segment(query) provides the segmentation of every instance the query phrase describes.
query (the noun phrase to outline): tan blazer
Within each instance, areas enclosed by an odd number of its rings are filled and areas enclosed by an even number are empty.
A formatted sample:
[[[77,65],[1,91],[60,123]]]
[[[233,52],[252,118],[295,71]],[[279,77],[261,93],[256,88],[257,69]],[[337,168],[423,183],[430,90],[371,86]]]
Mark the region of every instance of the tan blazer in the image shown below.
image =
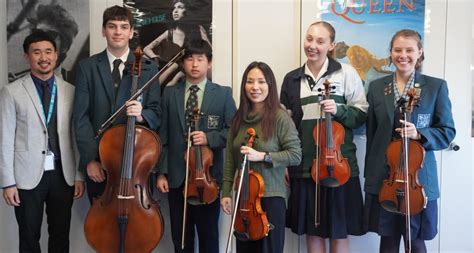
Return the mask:
[[[3,87],[0,92],[0,188],[16,184],[17,188],[27,190],[35,188],[42,178],[48,142],[48,135],[41,101],[30,74],[23,77]],[[57,87],[57,127],[63,172],[67,184],[72,186],[75,180],[83,180],[83,175],[77,171],[77,150],[72,127],[72,111],[74,92],[74,87],[59,76],[55,76]]]

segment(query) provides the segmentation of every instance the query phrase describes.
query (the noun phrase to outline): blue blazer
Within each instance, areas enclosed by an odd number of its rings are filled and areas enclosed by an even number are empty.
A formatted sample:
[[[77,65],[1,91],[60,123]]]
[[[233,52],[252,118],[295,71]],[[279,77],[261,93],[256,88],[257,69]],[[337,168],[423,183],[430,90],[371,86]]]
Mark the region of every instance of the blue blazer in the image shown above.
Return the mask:
[[[444,80],[424,75],[417,72],[415,75],[415,86],[419,86],[421,93],[419,103],[414,108],[411,120],[416,126],[417,130],[422,136],[421,143],[426,151],[424,162],[418,174],[419,181],[424,187],[428,200],[433,200],[439,198],[439,191],[436,160],[433,151],[447,148],[455,136],[455,129],[451,109],[451,103],[448,94],[447,82]],[[386,156],[385,154],[387,147],[391,141],[392,136],[395,106],[394,104],[393,79],[393,74],[376,80],[369,85],[368,98],[369,105],[367,123],[367,140],[364,177],[365,175],[365,192],[373,194],[378,194],[382,184],[383,180],[387,178],[389,174],[389,168],[386,162]]]
[[[95,137],[101,125],[119,108],[131,97],[131,85],[132,79],[130,71],[124,72],[116,101],[114,101],[113,94],[113,81],[109,62],[106,51],[104,51],[85,59],[80,62],[76,72],[76,75],[73,118],[76,136],[76,140],[80,155],[79,169],[85,170],[88,163],[93,160],[99,160],[98,149],[98,141]],[[159,127],[161,111],[160,106],[160,97],[161,95],[160,86],[156,80],[144,94],[142,104],[143,107],[142,114],[149,128],[155,130]],[[153,63],[149,62],[143,62],[141,72],[138,83],[138,89],[146,83],[158,72],[157,66]],[[125,112],[123,116],[119,117],[114,124],[121,124],[126,122]],[[135,58],[132,51],[128,54],[127,62],[133,63]]]
[[[159,131],[163,146],[161,158],[158,168],[159,174],[166,174],[170,188],[178,188],[183,182],[185,178],[185,161],[186,141],[185,134],[187,134],[185,119],[184,99],[185,95],[185,82],[181,82],[173,86],[166,87],[163,94],[162,111],[163,109],[162,124]],[[233,117],[236,111],[235,103],[232,97],[232,93],[230,87],[225,87],[208,81],[205,86],[204,95],[200,110],[204,114],[199,126],[200,130],[206,133],[209,146],[213,152],[213,165],[210,170],[211,174],[220,186],[222,182],[223,160],[223,150],[225,147],[229,128]]]

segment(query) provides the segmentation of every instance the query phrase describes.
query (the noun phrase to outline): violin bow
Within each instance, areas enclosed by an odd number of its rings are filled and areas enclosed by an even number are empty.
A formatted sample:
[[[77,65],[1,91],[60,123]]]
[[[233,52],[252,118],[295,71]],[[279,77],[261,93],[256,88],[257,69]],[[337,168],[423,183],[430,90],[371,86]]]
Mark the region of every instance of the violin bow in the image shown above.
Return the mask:
[[[128,102],[135,100],[140,96],[148,89],[150,85],[156,81],[161,75],[165,71],[173,64],[177,61],[184,56],[185,50],[186,49],[183,49],[177,54],[164,66],[139,89],[136,92],[136,93],[131,96],[129,100],[128,100],[115,112],[103,123],[97,133],[96,138],[95,136],[96,140],[100,135],[102,135],[105,130],[109,128],[120,114],[125,110],[126,106],[125,104]]]

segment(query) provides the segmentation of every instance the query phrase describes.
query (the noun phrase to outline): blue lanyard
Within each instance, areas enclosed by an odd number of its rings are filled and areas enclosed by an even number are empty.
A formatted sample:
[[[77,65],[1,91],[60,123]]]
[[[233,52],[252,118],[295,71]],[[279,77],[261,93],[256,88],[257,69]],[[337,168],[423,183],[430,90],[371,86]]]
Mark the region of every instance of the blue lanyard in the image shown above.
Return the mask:
[[[46,121],[46,126],[48,126],[51,119],[54,108],[56,92],[57,90],[56,85],[56,81],[54,80],[53,84],[51,97],[50,102],[48,113],[48,115],[45,115]]]

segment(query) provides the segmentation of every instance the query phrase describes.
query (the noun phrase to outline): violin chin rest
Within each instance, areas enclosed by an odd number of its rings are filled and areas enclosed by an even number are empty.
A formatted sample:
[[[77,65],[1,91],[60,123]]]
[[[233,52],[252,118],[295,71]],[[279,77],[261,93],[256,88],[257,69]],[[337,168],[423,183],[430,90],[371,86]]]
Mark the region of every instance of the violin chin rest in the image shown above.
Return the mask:
[[[327,187],[336,187],[340,186],[340,183],[338,179],[337,178],[328,176],[322,180],[320,180],[320,184]]]
[[[390,201],[387,200],[385,201],[380,202],[380,204],[385,210],[390,212],[395,213],[403,214],[399,209],[401,208],[399,207],[398,207],[397,203]]]
[[[243,241],[245,242],[250,240],[250,237],[249,233],[245,232],[246,233],[237,232],[239,231],[234,231],[234,235],[239,241]]]

